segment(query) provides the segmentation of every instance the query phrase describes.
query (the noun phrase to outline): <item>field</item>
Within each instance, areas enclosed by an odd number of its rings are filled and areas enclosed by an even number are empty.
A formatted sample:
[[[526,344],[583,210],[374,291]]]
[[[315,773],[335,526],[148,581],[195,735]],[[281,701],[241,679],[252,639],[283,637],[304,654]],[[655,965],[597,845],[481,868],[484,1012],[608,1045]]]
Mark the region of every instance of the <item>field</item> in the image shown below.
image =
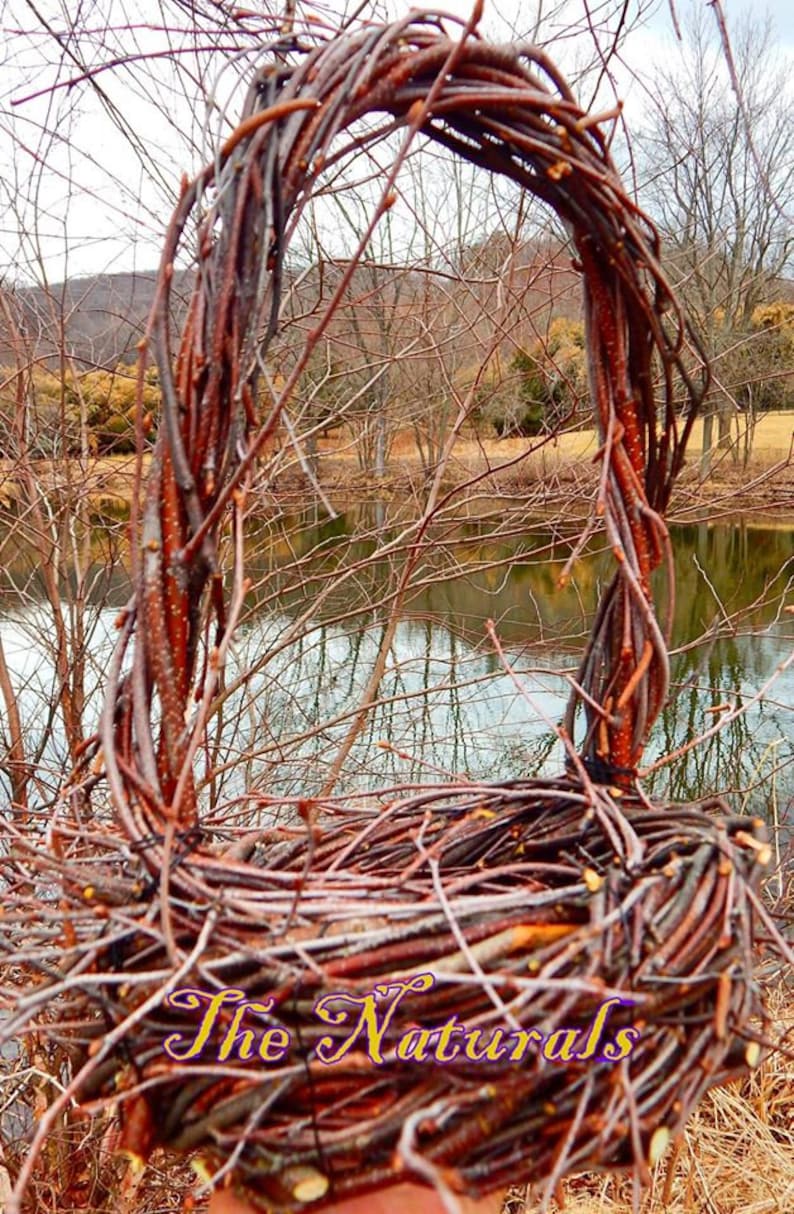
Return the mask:
[[[546,462],[550,468],[593,458],[599,448],[594,429],[582,429],[563,433],[544,443],[538,439],[515,438],[478,440],[463,437],[455,444],[454,459],[475,469],[485,454],[491,463],[506,461],[520,456],[529,446],[543,445],[533,459]],[[752,467],[759,469],[786,459],[789,455],[794,437],[794,412],[769,412],[761,415],[755,429],[751,459]],[[399,434],[392,450],[392,457],[401,461],[416,458],[415,443],[411,433]],[[688,464],[695,468],[702,443],[703,421],[696,419],[688,447]],[[746,426],[741,418],[738,427],[734,425],[731,437],[742,448]],[[714,462],[726,465],[725,472],[734,466],[730,453],[719,453]],[[320,444],[321,450],[331,452],[339,441],[332,439]],[[354,458],[354,453],[350,450],[344,453],[346,458]]]
[[[735,510],[774,507],[775,514],[794,512],[794,466],[790,461],[794,430],[794,411],[762,414],[756,427],[751,456],[746,467],[729,452],[715,452],[710,475],[704,479],[699,474],[699,453],[702,440],[702,420],[695,421],[687,462],[678,487],[678,495],[702,503],[732,497]],[[480,438],[464,433],[457,439],[448,466],[448,480],[459,483],[488,469],[493,470],[491,488],[548,480],[552,485],[560,474],[586,477],[599,447],[593,428],[565,432],[551,438]],[[339,429],[318,441],[318,471],[320,483],[332,493],[337,487],[371,495],[383,488],[387,494],[394,481],[421,475],[421,462],[413,433],[406,429],[394,435],[384,477],[380,480],[359,470],[354,437]],[[95,502],[121,505],[129,502],[133,491],[135,458],[130,455],[91,457],[84,478],[75,461],[70,467],[85,481]],[[55,489],[69,476],[70,461],[54,464],[42,460],[37,463],[37,479]],[[288,485],[290,497],[295,489],[294,478],[301,468],[293,454],[285,449],[281,474],[272,497],[277,501],[280,484]],[[0,501],[20,496],[10,461],[0,461]],[[742,430],[737,438],[740,450],[744,440]]]

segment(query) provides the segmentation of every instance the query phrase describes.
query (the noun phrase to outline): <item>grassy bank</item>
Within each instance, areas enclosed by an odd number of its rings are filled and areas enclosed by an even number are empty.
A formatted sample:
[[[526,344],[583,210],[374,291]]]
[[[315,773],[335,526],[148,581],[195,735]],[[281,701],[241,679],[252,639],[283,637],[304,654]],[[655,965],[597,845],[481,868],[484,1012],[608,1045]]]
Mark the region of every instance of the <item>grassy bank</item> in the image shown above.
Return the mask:
[[[445,477],[445,485],[461,484],[479,476],[476,494],[529,491],[541,502],[545,488],[550,503],[582,492],[583,499],[597,472],[593,461],[599,447],[595,432],[591,429],[566,432],[552,438],[482,438],[463,433],[455,444]],[[701,476],[699,454],[702,442],[702,420],[696,421],[686,464],[680,477],[674,509],[732,503],[735,510],[771,509],[794,514],[794,466],[790,461],[794,423],[794,412],[763,414],[756,427],[751,455],[746,464],[741,456],[744,439],[734,431],[734,448],[714,453],[710,474]],[[394,436],[383,477],[378,478],[360,467],[354,436],[341,429],[318,441],[316,465],[319,482],[331,496],[340,492],[344,498],[382,496],[425,483],[425,474],[413,432],[405,430]],[[128,506],[134,489],[135,457],[130,455],[91,457],[83,467],[77,460],[35,462],[36,481],[55,494],[84,488],[94,505]],[[313,490],[296,454],[287,446],[276,456],[275,477],[267,492],[273,501],[282,495],[292,501],[312,496]],[[7,503],[23,495],[12,462],[0,461],[0,500]]]

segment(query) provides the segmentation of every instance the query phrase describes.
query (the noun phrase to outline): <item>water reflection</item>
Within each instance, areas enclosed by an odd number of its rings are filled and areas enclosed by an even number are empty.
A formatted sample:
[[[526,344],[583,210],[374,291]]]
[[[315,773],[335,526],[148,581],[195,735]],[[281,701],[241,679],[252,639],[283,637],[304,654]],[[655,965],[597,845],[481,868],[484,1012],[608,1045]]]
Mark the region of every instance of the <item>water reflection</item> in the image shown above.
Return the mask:
[[[389,651],[378,697],[346,760],[342,787],[355,789],[436,777],[439,772],[496,778],[558,770],[562,756],[549,725],[559,719],[568,692],[561,670],[574,673],[601,584],[611,575],[611,558],[597,539],[575,566],[570,585],[560,590],[559,579],[571,549],[557,530],[507,527],[495,538],[493,519],[439,525],[425,540]],[[383,635],[386,608],[405,555],[398,519],[387,533],[366,519],[281,516],[251,526],[247,540],[253,586],[233,649],[206,756],[205,798],[212,805],[254,790],[310,794],[319,791],[361,702]],[[720,704],[749,702],[792,650],[794,619],[785,612],[794,573],[794,537],[791,531],[742,523],[680,527],[674,533],[676,582],[673,673],[676,689],[648,744],[646,762],[676,750],[714,724]],[[736,806],[767,814],[773,795],[781,809],[794,792],[794,669],[789,668],[747,713],[652,778],[655,793],[685,799],[713,789],[742,790]],[[54,787],[65,760],[60,730],[48,731],[47,707],[56,685],[35,563],[20,549],[4,565],[1,629],[31,748],[39,747]],[[89,729],[98,719],[102,674],[114,638],[113,619],[130,591],[123,569],[98,560],[88,599]],[[484,621],[493,617],[523,690],[506,674],[485,639]]]

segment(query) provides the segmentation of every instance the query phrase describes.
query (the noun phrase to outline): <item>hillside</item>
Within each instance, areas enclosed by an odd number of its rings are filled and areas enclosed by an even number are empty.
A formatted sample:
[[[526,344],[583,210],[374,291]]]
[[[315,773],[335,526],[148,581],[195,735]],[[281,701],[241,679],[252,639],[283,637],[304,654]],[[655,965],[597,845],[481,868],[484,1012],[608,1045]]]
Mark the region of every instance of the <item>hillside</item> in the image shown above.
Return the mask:
[[[30,355],[38,361],[43,360],[56,369],[62,345],[81,370],[114,366],[121,362],[134,362],[136,344],[142,337],[154,297],[156,270],[135,273],[104,274],[73,279],[47,287],[19,288],[10,292],[21,314]],[[174,275],[174,298],[177,311],[183,311],[193,277],[192,272],[180,271]],[[14,359],[6,334],[0,324],[0,365],[13,365]]]

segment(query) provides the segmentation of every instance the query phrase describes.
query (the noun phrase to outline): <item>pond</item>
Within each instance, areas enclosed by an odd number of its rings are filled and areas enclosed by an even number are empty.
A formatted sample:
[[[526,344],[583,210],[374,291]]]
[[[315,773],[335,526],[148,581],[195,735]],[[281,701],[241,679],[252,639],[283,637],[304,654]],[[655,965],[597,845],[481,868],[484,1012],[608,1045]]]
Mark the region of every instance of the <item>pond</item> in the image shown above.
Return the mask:
[[[574,675],[600,589],[612,572],[612,557],[596,538],[576,561],[567,587],[558,584],[572,545],[557,527],[509,527],[495,536],[493,520],[465,521],[435,532],[419,554],[388,652],[377,698],[350,747],[336,791],[352,791],[458,775],[494,779],[559,771],[563,754],[552,728],[564,710],[568,684],[562,672]],[[400,530],[365,526],[355,512],[333,520],[291,516],[250,525],[248,569],[253,581],[214,718],[211,741],[199,769],[206,808],[238,798],[241,821],[256,794],[318,793],[354,721],[383,637],[389,605],[407,549],[394,541]],[[651,736],[644,758],[646,767],[706,732],[705,740],[651,774],[647,785],[655,796],[686,800],[717,789],[728,793],[734,809],[780,820],[794,791],[794,664],[783,668],[794,648],[794,616],[789,610],[794,582],[794,535],[790,529],[741,520],[673,529],[677,586],[674,617],[673,693]],[[0,629],[11,677],[19,694],[27,746],[40,752],[41,789],[54,788],[65,761],[62,730],[48,711],[56,684],[50,641],[52,627],[34,557],[17,548],[5,565]],[[114,621],[130,590],[121,562],[102,559],[90,571],[84,620],[89,730],[98,718],[103,673],[115,636]],[[519,684],[505,669],[484,630],[492,618]],[[746,709],[722,729],[714,730],[726,705]]]

